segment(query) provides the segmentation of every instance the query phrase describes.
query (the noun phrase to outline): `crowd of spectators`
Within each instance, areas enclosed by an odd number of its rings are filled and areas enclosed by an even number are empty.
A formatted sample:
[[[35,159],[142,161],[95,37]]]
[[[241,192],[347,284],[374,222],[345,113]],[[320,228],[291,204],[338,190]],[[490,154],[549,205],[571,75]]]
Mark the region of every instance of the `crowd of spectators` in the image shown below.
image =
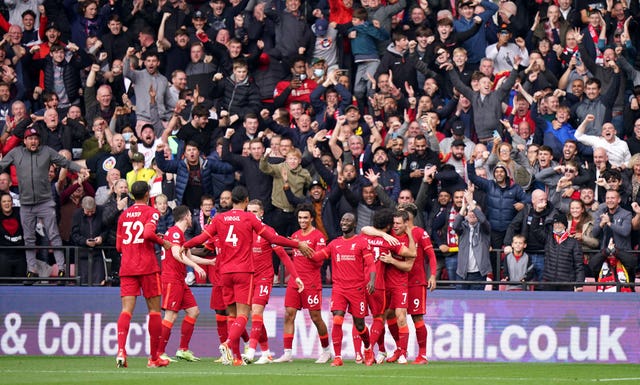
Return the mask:
[[[229,206],[226,196],[236,183],[248,186],[249,198],[264,202],[265,221],[286,237],[296,230],[295,206],[309,201],[316,211],[315,224],[330,241],[339,234],[338,220],[346,211],[356,214],[358,230],[370,224],[374,211],[410,202],[419,208],[416,224],[425,227],[439,253],[438,279],[579,282],[600,274],[603,262],[613,254],[623,263],[627,280],[635,280],[640,229],[640,66],[636,66],[640,31],[640,1],[614,0],[386,0],[6,0],[0,11],[0,144],[3,158],[0,165],[0,276],[39,276],[48,253],[9,248],[24,245],[73,245],[85,247],[78,260],[101,256],[95,247],[114,245],[118,214],[133,202],[127,192],[135,181],[149,182],[153,204],[160,208],[166,227],[172,223],[171,207],[182,204],[192,208],[200,230],[210,215]],[[105,271],[83,269],[81,282],[105,280]],[[60,250],[54,253],[60,276],[67,271]],[[489,249],[504,249],[503,260],[490,256]],[[602,251],[583,257],[581,248]],[[117,271],[117,255],[107,253]],[[548,285],[558,291],[572,286]],[[503,277],[494,276],[503,266]],[[329,270],[322,277],[330,283]]]

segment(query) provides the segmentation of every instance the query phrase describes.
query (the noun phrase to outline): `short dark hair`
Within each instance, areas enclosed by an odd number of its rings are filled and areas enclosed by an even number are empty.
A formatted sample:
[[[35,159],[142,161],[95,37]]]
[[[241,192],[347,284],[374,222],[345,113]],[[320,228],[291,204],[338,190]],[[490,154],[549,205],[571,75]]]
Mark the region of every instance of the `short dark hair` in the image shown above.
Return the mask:
[[[375,228],[381,230],[385,229],[393,225],[394,210],[390,208],[383,208],[374,212],[372,219],[372,223]]]
[[[394,214],[394,218],[399,217],[405,222],[409,220],[410,218],[409,216],[409,212],[405,210],[396,210]]]
[[[21,14],[21,18],[23,18],[27,15],[31,15],[32,17],[36,18],[36,16],[35,12],[29,9],[27,10],[26,10]]]
[[[205,200],[211,200],[212,202],[216,202],[215,201],[214,197],[208,194],[205,194],[201,196],[200,201],[200,205],[202,205],[203,204]]]
[[[149,185],[147,182],[141,181],[137,181],[132,184],[131,191],[131,193],[136,201],[141,200],[142,200],[149,191],[150,190]]]
[[[312,219],[315,219],[315,211],[313,207],[310,203],[301,203],[296,206],[295,213],[295,217],[297,218],[299,212],[304,211],[306,211],[310,213]]]
[[[355,18],[363,21],[367,21],[368,19],[368,14],[367,10],[361,7],[360,7],[353,9],[353,13],[352,18]]]
[[[232,202],[235,204],[244,202],[248,197],[248,191],[246,187],[242,185],[238,185],[233,188],[232,193]]]
[[[177,222],[183,219],[190,213],[190,209],[187,206],[183,205],[179,205],[173,209],[172,214],[174,218],[174,221]]]
[[[202,117],[203,116],[209,116],[209,112],[208,108],[204,105],[202,104],[198,104],[192,108],[192,116]]]

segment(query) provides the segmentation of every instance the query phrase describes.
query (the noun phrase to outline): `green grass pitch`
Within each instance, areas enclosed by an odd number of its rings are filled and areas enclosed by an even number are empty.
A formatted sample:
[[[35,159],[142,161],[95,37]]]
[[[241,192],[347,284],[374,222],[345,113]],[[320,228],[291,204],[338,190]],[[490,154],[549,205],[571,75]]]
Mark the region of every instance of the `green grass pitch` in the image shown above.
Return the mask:
[[[145,358],[129,358],[129,367],[125,369],[116,369],[114,357],[62,357],[2,356],[0,360],[0,383],[7,385],[20,384],[115,384],[155,385],[162,384],[197,385],[203,384],[292,385],[303,385],[400,384],[474,385],[479,384],[503,385],[594,384],[612,384],[623,385],[640,383],[640,369],[638,365],[572,364],[433,362],[426,366],[387,364],[370,367],[355,364],[352,360],[348,360],[343,367],[334,368],[327,365],[318,365],[309,360],[299,360],[292,363],[237,367],[221,366],[208,357],[197,363],[179,362],[173,363],[167,368],[147,369]]]

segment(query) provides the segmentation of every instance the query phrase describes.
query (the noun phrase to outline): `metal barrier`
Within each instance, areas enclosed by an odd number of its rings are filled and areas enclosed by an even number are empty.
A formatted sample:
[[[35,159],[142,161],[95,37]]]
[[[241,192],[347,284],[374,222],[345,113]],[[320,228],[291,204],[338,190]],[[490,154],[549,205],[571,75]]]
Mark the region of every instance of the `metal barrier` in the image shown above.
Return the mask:
[[[65,277],[36,277],[32,278],[22,277],[0,277],[1,282],[11,281],[11,284],[23,284],[26,282],[38,282],[43,281],[54,282],[58,284],[64,284],[71,283],[80,286],[81,278],[78,273],[81,261],[78,257],[77,250],[114,250],[116,247],[102,246],[91,248],[72,246],[18,246],[7,249],[14,249],[25,250],[30,249],[43,250],[60,249],[64,250],[65,260]],[[457,285],[492,285],[496,291],[499,286],[530,286],[535,288],[545,286],[601,286],[602,282],[542,282],[532,281],[524,283],[518,282],[500,281],[499,279],[492,281],[469,281],[437,280],[438,289],[455,289]],[[501,260],[502,250],[492,250],[491,254],[495,261],[494,277],[501,277]],[[636,287],[635,277],[630,277],[630,283],[612,282],[607,282],[606,286],[623,286],[632,288]],[[286,286],[284,268],[282,264],[278,273],[279,281],[273,286]],[[72,257],[75,257],[76,271],[75,277],[70,275],[70,268]],[[89,272],[93,271],[94,258],[87,258]],[[591,254],[598,253],[601,251],[591,249],[582,251],[586,254]],[[88,286],[93,286],[100,283],[98,282],[94,283],[89,273],[88,282]],[[444,255],[436,250],[436,257]],[[200,284],[196,286],[212,286],[209,284]],[[531,251],[543,254],[545,251]],[[639,254],[640,251],[631,251],[635,254]],[[105,276],[110,275],[105,270]],[[323,287],[332,287],[328,284]]]

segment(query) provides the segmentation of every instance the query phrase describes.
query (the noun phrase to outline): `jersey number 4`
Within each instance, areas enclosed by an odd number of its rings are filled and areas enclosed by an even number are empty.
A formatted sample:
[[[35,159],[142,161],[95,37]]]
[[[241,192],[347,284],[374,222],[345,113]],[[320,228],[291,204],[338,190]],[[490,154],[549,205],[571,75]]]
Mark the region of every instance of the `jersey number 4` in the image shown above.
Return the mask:
[[[232,247],[236,247],[238,242],[238,238],[236,234],[232,231],[234,231],[234,225],[230,225],[226,238],[225,237],[225,242],[231,243],[234,246]]]
[[[143,243],[144,240],[142,236],[144,231],[144,226],[139,220],[134,222],[123,222],[124,232],[125,237],[122,242],[125,245],[132,244],[136,244]]]

